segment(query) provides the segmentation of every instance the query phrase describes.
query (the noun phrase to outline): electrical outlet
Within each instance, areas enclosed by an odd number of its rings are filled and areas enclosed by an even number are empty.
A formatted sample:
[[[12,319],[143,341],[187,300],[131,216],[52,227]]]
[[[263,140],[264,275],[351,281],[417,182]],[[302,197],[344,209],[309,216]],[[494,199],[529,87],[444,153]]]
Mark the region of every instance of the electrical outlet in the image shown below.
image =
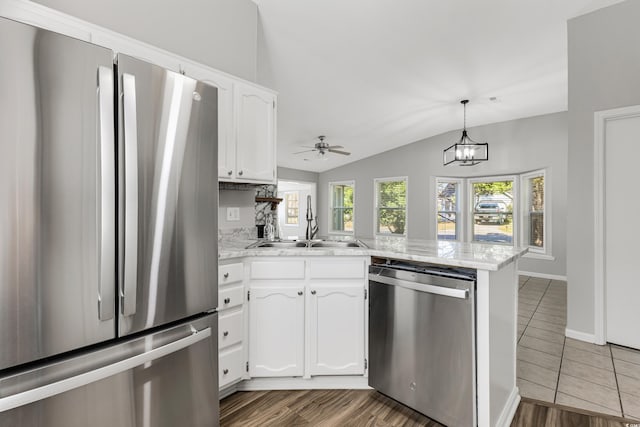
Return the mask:
[[[239,221],[240,219],[240,212],[239,207],[228,207],[227,210],[226,220],[229,221]]]

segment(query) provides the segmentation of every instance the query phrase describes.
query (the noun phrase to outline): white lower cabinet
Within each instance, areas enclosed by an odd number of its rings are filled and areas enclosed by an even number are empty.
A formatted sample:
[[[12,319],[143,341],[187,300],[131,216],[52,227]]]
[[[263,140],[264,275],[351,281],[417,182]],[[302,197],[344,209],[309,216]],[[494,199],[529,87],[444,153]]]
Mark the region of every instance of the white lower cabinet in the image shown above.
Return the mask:
[[[245,326],[246,306],[244,306],[244,267],[242,262],[238,260],[232,260],[219,266],[218,289],[219,310],[218,329],[218,344],[219,388],[221,389],[242,380],[245,374],[246,356]]]
[[[365,370],[364,365],[364,330],[364,286],[345,286],[316,284],[312,283],[310,292],[309,329],[310,351],[310,375],[363,375]]]
[[[249,338],[249,377],[307,377],[325,375],[363,375],[366,371],[366,294],[368,257],[321,257],[313,258],[287,257],[278,259],[259,259],[250,263]]]
[[[303,363],[304,351],[304,287],[251,286],[249,305],[250,314],[249,335],[249,376],[254,377],[302,376],[304,367]]]

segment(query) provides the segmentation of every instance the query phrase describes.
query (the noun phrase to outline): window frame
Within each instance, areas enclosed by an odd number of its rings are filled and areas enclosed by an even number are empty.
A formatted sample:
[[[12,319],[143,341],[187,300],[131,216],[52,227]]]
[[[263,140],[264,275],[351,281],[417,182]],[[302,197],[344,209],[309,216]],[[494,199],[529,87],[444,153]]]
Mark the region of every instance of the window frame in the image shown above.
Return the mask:
[[[435,240],[440,241],[453,241],[460,242],[464,241],[466,224],[465,206],[464,188],[465,178],[439,177],[435,177],[434,184],[434,213],[435,217],[434,226],[434,232]],[[455,183],[457,187],[456,192],[456,209],[455,213],[456,217],[456,221],[455,225],[456,231],[456,239],[438,239],[438,217],[439,213],[437,197],[438,187],[439,183]]]
[[[406,239],[408,235],[408,228],[409,224],[408,220],[409,200],[409,191],[408,176],[399,176],[397,177],[374,178],[373,187],[374,196],[373,199],[374,216],[373,221],[373,235],[376,237],[383,237],[402,238]],[[379,198],[378,189],[378,184],[386,182],[394,182],[397,181],[405,181],[405,205],[404,209],[405,213],[405,225],[403,234],[385,233],[380,233],[377,231],[378,217],[378,202]]]
[[[329,197],[328,210],[328,234],[333,235],[354,235],[356,227],[355,216],[356,209],[355,205],[356,189],[356,184],[355,180],[346,180],[342,181],[333,181],[328,183],[328,193]],[[338,185],[349,186],[353,187],[353,193],[354,201],[352,209],[353,227],[353,231],[339,230],[335,230],[332,228],[333,222],[333,212],[335,207],[333,205],[333,187]]]
[[[520,202],[521,207],[520,220],[521,224],[525,224],[525,217],[528,212],[529,201],[525,199],[528,193],[523,189],[528,188],[527,184],[530,179],[542,176],[544,181],[543,220],[543,248],[529,245],[526,236],[526,230],[522,226],[520,230],[520,241],[522,246],[528,248],[528,252],[524,256],[530,258],[535,258],[551,260],[555,259],[551,253],[552,242],[551,217],[551,211],[552,207],[548,196],[551,190],[548,167],[531,171],[526,173],[520,174],[521,197]]]
[[[508,246],[519,247],[520,224],[519,217],[519,174],[512,175],[503,175],[493,176],[471,177],[467,178],[467,201],[468,205],[467,212],[467,218],[466,222],[468,226],[467,235],[467,241],[471,243],[492,244],[502,246]],[[512,219],[513,223],[512,228],[512,243],[500,243],[476,241],[473,239],[474,227],[474,211],[473,188],[474,183],[502,181],[509,181],[513,181],[513,202]]]
[[[300,226],[300,191],[296,190],[287,191],[283,192],[284,212],[284,226],[289,227],[296,227],[296,228]],[[294,217],[289,216],[288,195],[296,193],[298,205],[297,208],[298,214],[296,218],[297,222],[294,224],[288,222],[288,219]]]

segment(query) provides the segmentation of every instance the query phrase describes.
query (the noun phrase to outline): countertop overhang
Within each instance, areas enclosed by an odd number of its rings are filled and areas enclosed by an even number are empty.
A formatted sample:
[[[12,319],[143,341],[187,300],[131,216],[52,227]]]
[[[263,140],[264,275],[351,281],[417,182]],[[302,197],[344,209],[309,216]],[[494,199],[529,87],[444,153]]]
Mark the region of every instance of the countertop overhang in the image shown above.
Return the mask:
[[[521,248],[504,245],[473,243],[465,243],[450,241],[391,238],[379,238],[375,239],[357,239],[367,245],[367,248],[256,248],[246,249],[249,245],[257,241],[247,240],[225,241],[220,243],[219,254],[219,260],[246,257],[312,256],[374,256],[441,264],[445,265],[495,271],[514,261],[527,252],[527,248]]]

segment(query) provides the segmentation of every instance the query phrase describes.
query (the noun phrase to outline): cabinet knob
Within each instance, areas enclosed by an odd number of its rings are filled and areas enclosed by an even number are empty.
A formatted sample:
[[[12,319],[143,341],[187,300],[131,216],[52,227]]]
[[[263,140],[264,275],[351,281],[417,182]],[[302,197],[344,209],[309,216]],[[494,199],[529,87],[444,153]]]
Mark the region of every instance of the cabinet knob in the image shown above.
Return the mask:
[[[234,171],[230,170],[226,173],[230,176],[231,176],[233,172]]]
[[[226,337],[230,334],[229,333],[228,331],[224,331],[223,334],[224,337]]]
[[[316,291],[314,290],[312,290],[311,293],[312,295],[316,295]]]
[[[303,295],[303,291],[298,291],[298,295],[301,296]]]
[[[239,176],[242,176],[243,175],[243,171],[241,169],[238,173]]]
[[[229,273],[227,272],[226,274],[225,272],[223,276],[225,279],[229,277]]]
[[[226,375],[228,374],[229,370],[225,368],[224,370],[223,368],[223,374]]]
[[[224,304],[229,304],[230,302],[230,298],[228,297],[224,299]]]

